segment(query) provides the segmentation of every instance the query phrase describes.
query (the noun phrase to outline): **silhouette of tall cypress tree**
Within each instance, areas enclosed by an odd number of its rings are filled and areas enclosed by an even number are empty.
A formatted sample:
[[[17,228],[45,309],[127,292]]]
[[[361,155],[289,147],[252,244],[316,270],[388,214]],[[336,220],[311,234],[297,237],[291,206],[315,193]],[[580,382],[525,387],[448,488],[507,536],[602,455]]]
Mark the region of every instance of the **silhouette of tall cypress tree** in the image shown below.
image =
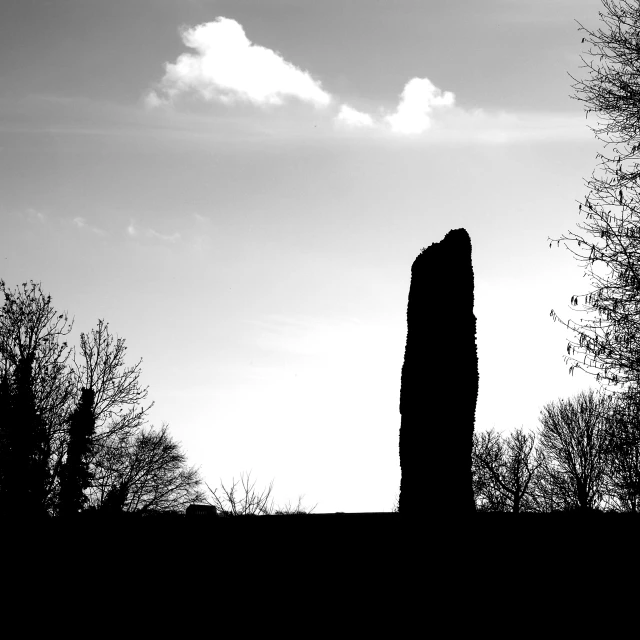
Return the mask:
[[[401,418],[400,437],[401,484],[398,512],[414,516],[427,512],[446,517],[476,512],[472,484],[472,446],[479,378],[476,339],[476,319],[473,312],[474,286],[470,237],[464,228],[449,231],[442,241],[423,250],[412,265],[407,314],[408,331],[401,382],[400,405]]]
[[[89,458],[92,448],[92,442],[95,429],[94,403],[95,393],[91,389],[83,388],[78,406],[71,416],[69,423],[69,442],[67,450],[67,456],[61,472],[59,509],[60,515],[69,516],[76,514],[81,510],[87,500],[84,491],[90,486]]]
[[[4,461],[2,495],[2,506],[6,513],[17,516],[37,516],[46,515],[46,506],[45,502],[47,490],[49,451],[45,422],[37,411],[33,391],[32,368],[35,354],[30,353],[20,359],[13,373],[13,385],[8,385],[6,377],[3,383],[3,401],[9,417],[4,426]]]
[[[6,491],[6,484],[7,470],[11,460],[10,445],[10,427],[13,423],[12,412],[13,414],[12,394],[9,376],[7,371],[5,370],[0,378],[0,504],[3,504]]]

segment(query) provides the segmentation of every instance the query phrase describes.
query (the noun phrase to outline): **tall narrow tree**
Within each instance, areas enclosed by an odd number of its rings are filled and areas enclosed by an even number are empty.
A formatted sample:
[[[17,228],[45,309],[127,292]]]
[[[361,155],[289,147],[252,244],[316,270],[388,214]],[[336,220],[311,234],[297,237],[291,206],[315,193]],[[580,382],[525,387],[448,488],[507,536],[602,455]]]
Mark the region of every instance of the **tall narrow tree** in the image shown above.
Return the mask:
[[[46,514],[46,502],[49,458],[50,454],[46,425],[36,406],[33,389],[32,369],[34,356],[31,352],[19,360],[14,371],[12,388],[9,395],[10,417],[4,430],[6,447],[4,460],[2,501],[4,510],[13,516],[40,516]]]
[[[13,412],[12,393],[9,375],[7,370],[5,369],[0,377],[0,502],[3,502],[6,491],[6,480],[8,476],[8,470],[11,459],[11,427],[13,423]]]
[[[442,241],[422,251],[412,265],[407,314],[407,340],[401,381],[400,408],[401,417],[400,438],[401,483],[398,513],[414,516],[429,510],[445,517],[475,512],[472,478],[472,446],[479,378],[476,339],[476,319],[473,312],[474,282],[471,254],[471,241],[465,229],[457,229],[449,232]]]
[[[94,400],[95,394],[92,389],[83,388],[78,406],[71,416],[69,423],[69,441],[66,459],[62,468],[60,484],[59,511],[62,516],[71,516],[77,514],[88,500],[84,492],[89,488],[91,479],[89,468],[90,457],[92,452],[92,442],[95,430]]]

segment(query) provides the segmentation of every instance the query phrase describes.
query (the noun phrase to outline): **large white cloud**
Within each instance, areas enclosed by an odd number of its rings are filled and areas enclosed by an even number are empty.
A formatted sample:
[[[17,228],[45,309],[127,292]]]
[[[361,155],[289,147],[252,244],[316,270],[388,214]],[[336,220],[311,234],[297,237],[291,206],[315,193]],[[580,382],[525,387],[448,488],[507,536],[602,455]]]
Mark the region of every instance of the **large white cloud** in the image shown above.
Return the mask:
[[[424,133],[431,125],[431,112],[434,107],[448,107],[454,105],[455,97],[453,93],[448,91],[443,92],[439,89],[427,78],[413,78],[405,86],[395,113],[388,115],[385,119],[391,127],[392,131],[399,133],[412,134]]]
[[[245,34],[243,27],[235,20],[220,17],[214,21],[183,29],[181,35],[184,44],[196,52],[180,54],[175,63],[165,64],[165,74],[155,91],[149,93],[146,100],[148,106],[153,107],[172,100],[180,94],[195,92],[207,100],[229,103],[243,101],[261,105],[280,105],[289,96],[320,107],[330,105],[331,97],[311,75],[283,59],[277,52],[262,46],[252,44]]]

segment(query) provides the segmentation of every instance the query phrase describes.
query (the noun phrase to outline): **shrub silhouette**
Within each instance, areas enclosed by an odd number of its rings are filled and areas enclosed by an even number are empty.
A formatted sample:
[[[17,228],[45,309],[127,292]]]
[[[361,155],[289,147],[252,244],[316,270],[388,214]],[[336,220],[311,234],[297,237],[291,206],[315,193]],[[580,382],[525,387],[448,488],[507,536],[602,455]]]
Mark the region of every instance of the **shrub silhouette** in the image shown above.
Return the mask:
[[[398,512],[415,516],[428,508],[444,516],[476,512],[472,484],[472,444],[479,379],[476,340],[476,319],[473,313],[474,283],[471,255],[471,241],[465,229],[457,229],[449,232],[442,241],[422,250],[412,265],[407,314],[407,338],[401,382],[400,405],[401,420],[400,445],[401,482]]]

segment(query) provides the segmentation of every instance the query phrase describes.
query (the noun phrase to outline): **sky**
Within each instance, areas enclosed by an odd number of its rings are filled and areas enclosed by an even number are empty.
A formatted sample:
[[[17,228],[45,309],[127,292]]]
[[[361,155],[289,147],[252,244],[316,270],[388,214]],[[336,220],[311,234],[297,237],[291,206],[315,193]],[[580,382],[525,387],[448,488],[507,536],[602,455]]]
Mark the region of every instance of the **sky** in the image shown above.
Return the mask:
[[[301,505],[316,512],[392,511],[399,492],[399,400],[411,266],[421,249],[441,240],[450,229],[464,227],[471,236],[480,381],[475,430],[536,429],[543,405],[596,385],[594,378],[578,370],[571,376],[563,359],[570,332],[550,317],[551,308],[564,320],[571,318],[570,297],[590,290],[583,269],[565,248],[547,241],[577,228],[578,208],[601,146],[587,126],[582,103],[571,99],[571,75],[580,75],[581,34],[575,21],[597,28],[600,0],[322,0],[4,0],[0,5],[0,275],[11,288],[30,279],[40,283],[57,308],[74,318],[73,344],[102,318],[126,342],[129,366],[143,358],[141,381],[149,390],[151,424],[165,423],[212,489],[247,475],[259,494],[273,481],[274,506]]]

